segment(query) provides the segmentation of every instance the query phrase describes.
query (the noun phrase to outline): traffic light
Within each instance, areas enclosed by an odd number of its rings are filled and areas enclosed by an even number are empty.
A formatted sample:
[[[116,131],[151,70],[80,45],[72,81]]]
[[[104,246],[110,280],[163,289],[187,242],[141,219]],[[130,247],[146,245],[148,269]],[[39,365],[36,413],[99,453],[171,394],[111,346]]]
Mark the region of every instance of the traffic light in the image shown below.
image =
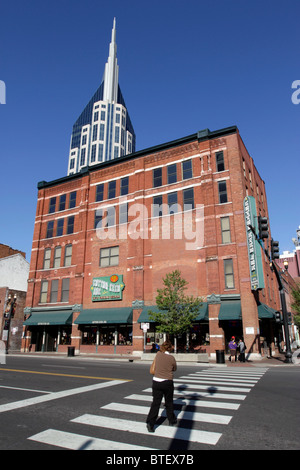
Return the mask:
[[[272,239],[271,242],[271,256],[272,260],[277,259],[279,259],[279,242]]]
[[[268,238],[269,234],[268,222],[268,218],[266,217],[264,217],[258,216],[258,223],[259,239],[263,239]]]
[[[281,313],[280,311],[276,311],[275,314],[275,320],[277,323],[281,323]]]

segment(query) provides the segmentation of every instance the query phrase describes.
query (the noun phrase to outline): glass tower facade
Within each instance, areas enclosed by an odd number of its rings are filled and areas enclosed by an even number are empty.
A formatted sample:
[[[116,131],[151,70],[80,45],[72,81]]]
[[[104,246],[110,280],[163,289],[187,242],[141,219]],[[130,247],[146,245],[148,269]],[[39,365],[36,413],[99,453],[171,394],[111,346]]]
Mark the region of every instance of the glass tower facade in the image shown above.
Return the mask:
[[[105,66],[103,81],[73,126],[70,147],[68,167],[68,176],[77,173],[87,166],[91,166],[135,152],[135,134],[118,81],[118,67],[116,53],[117,49],[116,44],[116,21],[114,20],[108,60]]]

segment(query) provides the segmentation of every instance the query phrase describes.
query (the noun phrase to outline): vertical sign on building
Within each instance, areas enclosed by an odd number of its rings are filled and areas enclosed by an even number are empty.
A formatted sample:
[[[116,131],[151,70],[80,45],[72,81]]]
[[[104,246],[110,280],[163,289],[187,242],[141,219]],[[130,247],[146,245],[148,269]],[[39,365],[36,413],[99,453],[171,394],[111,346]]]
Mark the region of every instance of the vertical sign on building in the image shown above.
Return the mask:
[[[262,260],[261,247],[254,234],[251,228],[252,226],[257,234],[258,229],[257,214],[256,209],[255,198],[251,196],[247,196],[244,200],[244,213],[246,229],[247,239],[248,254],[251,286],[251,290],[263,289],[265,287],[264,282]]]

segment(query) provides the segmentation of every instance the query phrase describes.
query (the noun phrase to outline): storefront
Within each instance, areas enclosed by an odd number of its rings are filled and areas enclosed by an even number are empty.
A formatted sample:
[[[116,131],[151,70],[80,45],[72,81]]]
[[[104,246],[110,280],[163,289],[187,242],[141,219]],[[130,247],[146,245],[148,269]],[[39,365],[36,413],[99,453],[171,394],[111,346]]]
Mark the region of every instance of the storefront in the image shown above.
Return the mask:
[[[116,346],[132,346],[132,327],[133,309],[124,307],[125,308],[107,308],[87,309],[82,311],[74,323],[79,326],[79,330],[81,333],[81,350],[85,350],[84,346],[93,346],[92,350],[96,352],[101,352],[101,347],[104,351],[104,347],[113,347],[112,353]]]
[[[57,352],[64,349],[64,347],[71,344],[72,320],[72,312],[71,307],[65,310],[43,309],[38,310],[32,309],[29,317],[23,322],[26,329],[25,337],[29,337],[28,344],[24,348],[32,351],[51,352]]]
[[[187,351],[204,351],[206,346],[209,346],[209,334],[208,311],[208,306],[207,302],[203,302],[199,308],[199,312],[192,325],[188,333],[184,333],[178,336],[178,351],[186,352]],[[144,342],[146,351],[155,351],[155,345],[161,346],[165,339],[165,335],[157,331],[157,324],[150,318],[149,313],[151,311],[155,313],[160,311],[156,305],[154,306],[145,306],[140,315],[138,320],[144,333]]]

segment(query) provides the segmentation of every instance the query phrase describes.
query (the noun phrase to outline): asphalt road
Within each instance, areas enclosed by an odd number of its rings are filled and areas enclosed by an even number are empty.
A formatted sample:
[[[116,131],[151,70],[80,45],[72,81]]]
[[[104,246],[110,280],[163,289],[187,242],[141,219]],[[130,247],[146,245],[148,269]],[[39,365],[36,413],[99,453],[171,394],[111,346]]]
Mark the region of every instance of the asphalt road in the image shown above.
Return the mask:
[[[284,364],[276,367],[255,366],[244,368],[204,366],[199,364],[190,366],[179,364],[175,377],[175,406],[178,417],[178,426],[170,428],[164,415],[158,419],[158,425],[153,434],[146,432],[145,420],[151,401],[151,377],[149,373],[149,364],[128,361],[91,359],[80,357],[14,356],[10,354],[0,368],[0,450],[19,450],[102,449],[113,450],[116,456],[120,450],[129,450],[133,453],[144,448],[176,455],[201,450],[300,450],[299,428],[300,418],[299,394],[300,386],[300,366]]]

